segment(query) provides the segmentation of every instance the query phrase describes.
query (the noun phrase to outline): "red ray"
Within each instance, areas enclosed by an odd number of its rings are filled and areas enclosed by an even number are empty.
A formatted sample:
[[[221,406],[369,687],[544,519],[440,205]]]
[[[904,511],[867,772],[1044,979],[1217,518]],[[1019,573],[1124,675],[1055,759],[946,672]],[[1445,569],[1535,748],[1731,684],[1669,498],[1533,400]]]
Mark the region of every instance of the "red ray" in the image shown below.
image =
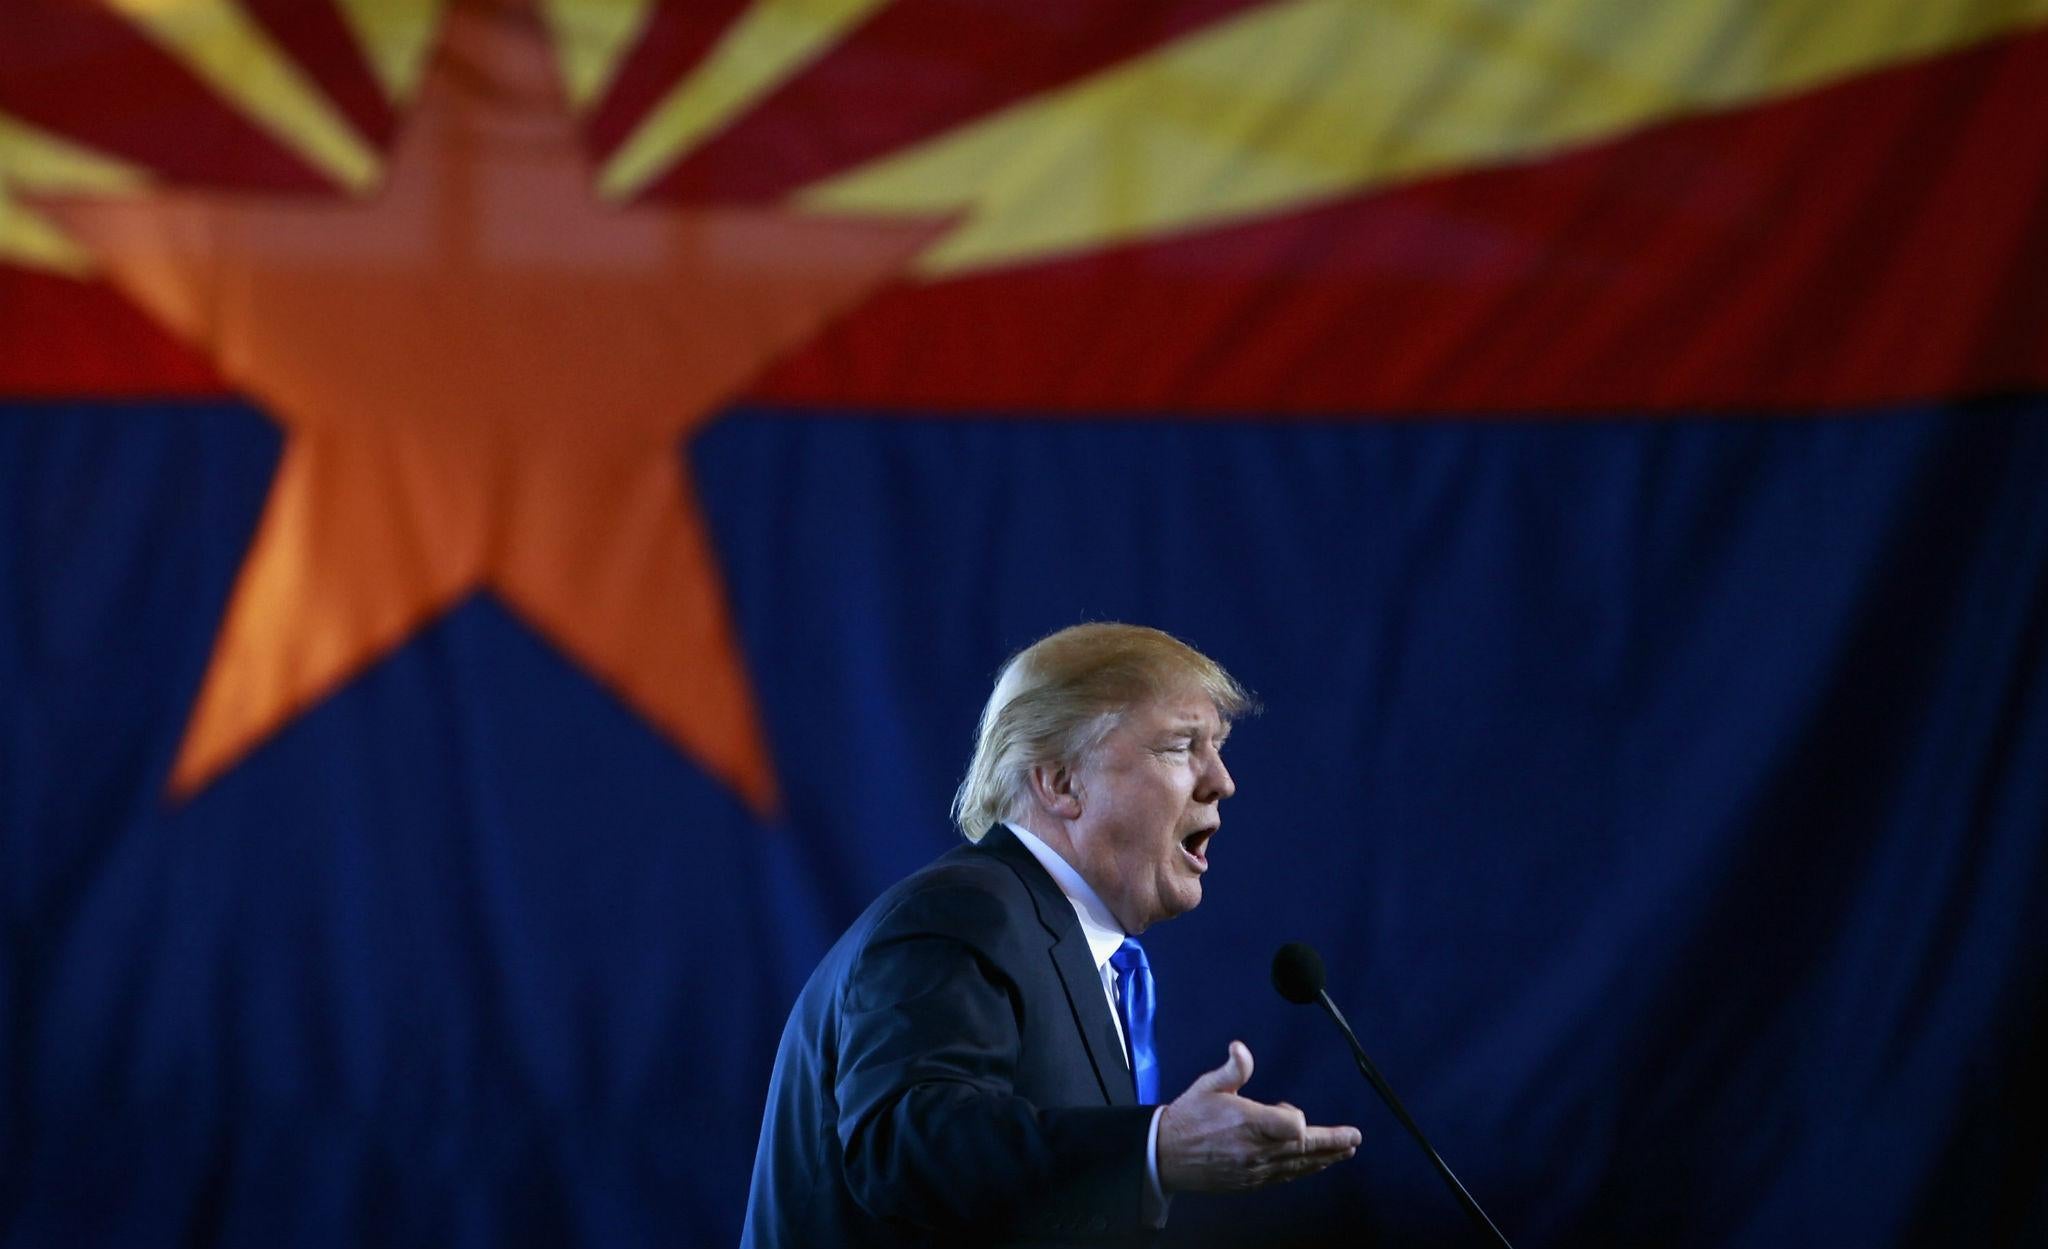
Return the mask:
[[[662,0],[650,15],[647,26],[617,70],[613,80],[585,122],[584,132],[594,151],[608,153],[616,149],[646,115],[701,59],[750,0]]]
[[[329,0],[241,0],[244,7],[294,61],[318,84],[324,93],[361,136],[378,149],[386,147],[394,134],[396,117],[351,31]]]
[[[898,287],[760,382],[752,393],[768,400],[926,409],[1307,414],[1679,410],[1877,403],[2044,383],[2048,121],[2033,95],[2048,73],[2048,32],[2034,32],[1714,117],[1688,119],[1527,167],[1469,171],[1287,217],[918,287]],[[211,374],[130,313],[93,321],[108,297],[0,268],[0,324],[9,336],[0,378],[11,390],[45,393],[214,390]],[[0,96],[13,60],[0,46]],[[265,140],[245,136],[244,150],[270,152]]]
[[[762,400],[905,409],[1311,415],[1799,408],[1877,404],[2048,383],[2048,117],[2039,90],[2048,77],[2048,32],[2035,32],[1718,116],[1686,119],[1528,167],[1468,171],[1278,219],[886,292],[752,388]]]
[[[6,0],[0,55],[0,110],[55,133],[149,166],[174,180],[245,188],[333,191],[334,183],[275,143],[180,65],[111,11],[74,0]]]
[[[1257,0],[1009,0],[901,0],[882,9],[829,53],[679,164],[648,190],[650,197],[710,201],[769,201],[863,161],[1114,64],[1250,5]]]
[[[220,395],[229,389],[199,352],[169,335],[108,286],[0,265],[0,374],[0,393],[8,396],[141,395]]]

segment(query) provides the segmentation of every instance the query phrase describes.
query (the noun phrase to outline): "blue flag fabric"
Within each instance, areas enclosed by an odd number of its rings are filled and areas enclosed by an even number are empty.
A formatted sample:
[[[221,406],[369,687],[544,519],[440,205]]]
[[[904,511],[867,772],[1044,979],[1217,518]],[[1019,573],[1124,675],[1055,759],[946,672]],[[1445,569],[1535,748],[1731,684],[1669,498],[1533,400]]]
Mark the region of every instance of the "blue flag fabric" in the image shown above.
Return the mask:
[[[1470,1243],[1463,1218],[1319,1019],[1266,987],[1275,945],[1310,940],[1363,1043],[1462,1178],[1521,1246],[2048,1245],[2048,655],[2048,35],[2038,0],[1951,5],[1494,6],[1476,23],[1455,6],[903,0],[765,23],[757,6],[457,0],[360,21],[365,4],[114,5],[18,0],[0,37],[0,1246],[705,1246],[737,1239],[768,1070],[789,1004],[830,940],[886,886],[958,842],[945,813],[997,665],[1020,645],[1080,619],[1138,620],[1184,635],[1255,688],[1199,909],[1144,934],[1159,977],[1157,1092],[1171,1097],[1240,1038],[1257,1058],[1247,1095],[1365,1129],[1360,1158],[1297,1184],[1228,1199],[1176,1198],[1166,1247]]]
[[[1318,1020],[1271,995],[1265,963],[1283,939],[1314,941],[1360,1037],[1461,1176],[1519,1246],[2040,1243],[2048,1108],[2030,1074],[2048,1034],[2048,410],[2021,396],[1844,418],[1349,426],[929,421],[758,408],[734,412],[690,447],[786,790],[784,818],[769,828],[488,594],[468,601],[182,805],[161,787],[279,451],[275,427],[240,403],[11,403],[0,426],[0,656],[5,942],[0,948],[0,1245],[721,1244],[735,1239],[767,1069],[788,1003],[829,939],[886,884],[955,842],[944,813],[995,665],[1040,633],[1085,616],[1147,620],[1189,637],[1248,681],[1267,709],[1232,735],[1235,780],[1201,908],[1146,935],[1170,994],[1158,1016],[1161,1089],[1183,1088],[1235,1036],[1257,1055],[1249,1094],[1366,1129],[1360,1159],[1304,1183],[1236,1199],[1176,1201],[1169,1244],[1460,1243],[1462,1219]]]

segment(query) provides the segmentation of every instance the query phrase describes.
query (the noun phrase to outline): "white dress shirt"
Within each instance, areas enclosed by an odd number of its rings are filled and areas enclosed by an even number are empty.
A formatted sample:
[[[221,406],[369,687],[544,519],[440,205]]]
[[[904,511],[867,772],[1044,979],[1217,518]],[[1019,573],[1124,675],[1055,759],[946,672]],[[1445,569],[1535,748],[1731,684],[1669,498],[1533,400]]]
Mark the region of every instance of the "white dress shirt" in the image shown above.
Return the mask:
[[[1074,908],[1097,970],[1128,1067],[1131,1061],[1116,996],[1118,973],[1110,961],[1125,941],[1127,936],[1095,891],[1072,865],[1034,834],[1014,823],[1004,822],[1022,844],[1045,869]],[[1157,1138],[1163,1106],[1154,1111],[1147,1143],[1147,1189],[1144,1210],[1153,1227],[1163,1227],[1169,1202],[1160,1180],[1157,1159]]]

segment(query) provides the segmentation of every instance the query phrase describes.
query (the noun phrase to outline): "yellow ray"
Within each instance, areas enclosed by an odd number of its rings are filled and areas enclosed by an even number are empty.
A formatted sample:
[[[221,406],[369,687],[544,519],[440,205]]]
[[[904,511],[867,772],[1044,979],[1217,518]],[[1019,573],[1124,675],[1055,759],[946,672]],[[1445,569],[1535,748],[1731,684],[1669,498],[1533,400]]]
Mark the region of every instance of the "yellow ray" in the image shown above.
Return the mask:
[[[351,190],[365,190],[374,181],[379,165],[377,154],[357,134],[314,83],[233,0],[103,0],[110,7],[126,16],[138,29],[294,153]]]
[[[87,253],[48,221],[32,213],[12,196],[5,181],[0,179],[0,264],[42,270],[82,279],[91,275],[95,266]]]
[[[334,0],[338,11],[364,53],[364,57],[390,100],[401,101],[410,99],[417,85],[438,28],[442,5],[439,0]]]
[[[1287,0],[1207,28],[1154,53],[808,188],[796,202],[820,212],[928,215],[964,211],[961,226],[919,259],[919,272],[942,275],[1299,208],[1378,185],[1464,167],[1528,160],[1678,115],[1729,107],[1969,43],[2048,16],[2048,0],[1976,0],[1957,6],[1909,0],[1722,0],[1645,4],[1628,0]]]
[[[617,150],[600,176],[599,192],[613,198],[626,198],[653,182],[683,154],[825,52],[887,0],[758,0],[729,27],[701,65],[676,85]]]
[[[146,170],[57,137],[5,115],[0,115],[0,262],[85,278],[95,269],[87,251],[14,198],[11,192],[108,196],[132,190],[150,181]]]
[[[598,100],[655,9],[655,0],[545,0],[542,10],[552,35],[566,95],[572,107],[581,112]]]

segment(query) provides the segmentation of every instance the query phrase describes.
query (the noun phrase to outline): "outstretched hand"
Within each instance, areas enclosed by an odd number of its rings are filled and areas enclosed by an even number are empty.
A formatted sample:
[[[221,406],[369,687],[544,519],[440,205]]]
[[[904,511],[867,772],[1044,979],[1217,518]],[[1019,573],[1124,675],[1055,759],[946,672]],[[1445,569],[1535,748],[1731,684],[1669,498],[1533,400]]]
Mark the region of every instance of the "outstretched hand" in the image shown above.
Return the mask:
[[[1301,1110],[1287,1103],[1265,1104],[1238,1095],[1253,1073],[1252,1054],[1242,1042],[1232,1041],[1225,1064],[1197,1078],[1188,1089],[1164,1109],[1158,1128],[1158,1161],[1162,1186],[1168,1191],[1240,1191],[1299,1178],[1351,1157],[1362,1139],[1358,1129],[1348,1126],[1310,1126]]]

